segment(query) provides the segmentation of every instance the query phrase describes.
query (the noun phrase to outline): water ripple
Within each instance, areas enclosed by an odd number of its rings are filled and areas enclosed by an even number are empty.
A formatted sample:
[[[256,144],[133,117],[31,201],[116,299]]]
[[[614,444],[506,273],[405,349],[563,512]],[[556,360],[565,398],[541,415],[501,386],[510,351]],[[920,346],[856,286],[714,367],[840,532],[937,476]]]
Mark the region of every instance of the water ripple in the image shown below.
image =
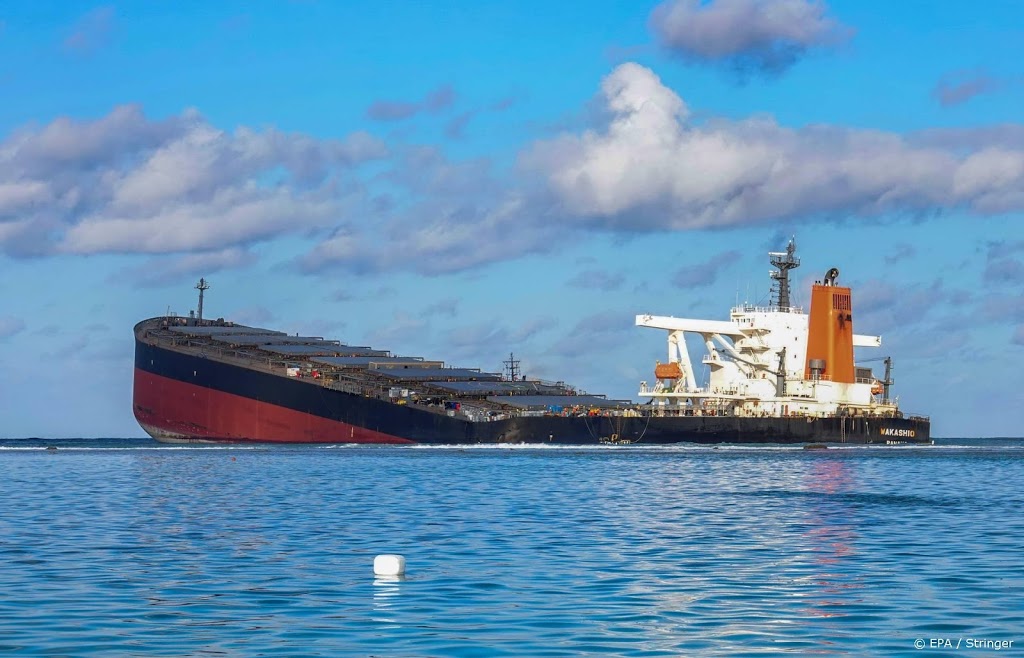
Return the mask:
[[[914,639],[960,635],[1014,640],[1024,625],[1024,498],[1017,485],[1024,475],[1024,452],[1014,445],[942,449],[807,451],[692,447],[665,450],[361,448],[155,449],[145,444],[117,450],[63,443],[56,452],[20,444],[2,453],[0,536],[0,653],[49,655],[460,656],[894,655],[912,653]],[[374,554],[404,553],[410,569],[405,578],[373,578]]]

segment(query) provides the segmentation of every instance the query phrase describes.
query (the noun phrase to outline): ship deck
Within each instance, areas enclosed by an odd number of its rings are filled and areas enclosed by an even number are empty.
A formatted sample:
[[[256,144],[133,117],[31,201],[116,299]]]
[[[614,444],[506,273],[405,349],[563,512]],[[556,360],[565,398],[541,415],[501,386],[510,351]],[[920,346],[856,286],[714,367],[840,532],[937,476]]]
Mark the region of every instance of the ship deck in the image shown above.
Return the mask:
[[[144,320],[136,328],[137,339],[151,345],[185,354],[196,355],[266,373],[299,380],[308,385],[386,400],[439,414],[450,415],[456,411],[472,420],[491,420],[556,412],[570,414],[634,415],[640,413],[640,404],[627,400],[616,400],[579,391],[563,382],[521,379],[511,381],[498,374],[474,368],[446,366],[444,362],[415,356],[397,356],[388,350],[349,345],[320,337],[292,336],[272,330],[219,321],[190,324],[190,319],[172,317]]]

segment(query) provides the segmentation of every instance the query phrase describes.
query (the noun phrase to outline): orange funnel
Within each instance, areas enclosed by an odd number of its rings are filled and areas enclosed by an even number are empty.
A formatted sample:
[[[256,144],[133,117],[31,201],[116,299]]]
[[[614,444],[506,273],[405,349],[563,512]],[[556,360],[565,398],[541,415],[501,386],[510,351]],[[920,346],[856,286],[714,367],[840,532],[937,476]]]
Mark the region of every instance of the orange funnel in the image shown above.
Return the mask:
[[[816,376],[836,382],[855,383],[855,374],[853,350],[853,333],[851,288],[832,285],[814,284],[812,289],[805,370],[805,378],[812,379]]]

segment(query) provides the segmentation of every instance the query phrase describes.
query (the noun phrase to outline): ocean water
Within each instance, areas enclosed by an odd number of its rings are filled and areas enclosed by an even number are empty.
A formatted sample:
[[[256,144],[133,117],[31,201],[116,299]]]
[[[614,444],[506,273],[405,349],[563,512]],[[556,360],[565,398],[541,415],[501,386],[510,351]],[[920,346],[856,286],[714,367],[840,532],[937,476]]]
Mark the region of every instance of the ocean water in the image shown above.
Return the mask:
[[[790,447],[419,448],[415,447],[172,447],[144,440],[0,440],[0,655],[93,656],[497,656],[973,655],[1024,651],[1024,440],[948,441],[930,447],[864,447],[809,451]],[[374,578],[373,557],[384,552],[406,556],[405,578]]]

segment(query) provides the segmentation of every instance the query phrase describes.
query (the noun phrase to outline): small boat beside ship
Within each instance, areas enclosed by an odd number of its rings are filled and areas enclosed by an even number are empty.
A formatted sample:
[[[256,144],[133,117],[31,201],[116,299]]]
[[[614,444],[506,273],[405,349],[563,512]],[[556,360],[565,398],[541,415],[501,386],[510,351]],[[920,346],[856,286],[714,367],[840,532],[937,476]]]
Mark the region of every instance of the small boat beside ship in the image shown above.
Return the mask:
[[[503,374],[447,365],[444,361],[395,354],[390,350],[242,325],[203,317],[203,295],[210,285],[200,279],[198,309],[187,316],[164,315],[136,324],[133,411],[143,430],[162,442],[213,442],[424,444],[542,443],[549,444],[792,443],[817,444],[930,444],[930,419],[903,413],[891,393],[890,359],[881,378],[854,362],[854,347],[881,347],[881,337],[854,334],[851,289],[838,284],[838,270],[832,269],[812,287],[809,313],[790,303],[789,271],[799,266],[792,241],[785,252],[771,253],[773,296],[770,306],[735,306],[726,320],[702,320],[650,315],[637,315],[636,326],[667,331],[668,361],[655,364],[652,383],[641,382],[637,402],[581,393],[568,384],[524,378],[518,371],[518,362],[510,355]],[[706,381],[698,381],[686,344],[687,333],[702,340],[707,352],[702,361],[710,373]]]

